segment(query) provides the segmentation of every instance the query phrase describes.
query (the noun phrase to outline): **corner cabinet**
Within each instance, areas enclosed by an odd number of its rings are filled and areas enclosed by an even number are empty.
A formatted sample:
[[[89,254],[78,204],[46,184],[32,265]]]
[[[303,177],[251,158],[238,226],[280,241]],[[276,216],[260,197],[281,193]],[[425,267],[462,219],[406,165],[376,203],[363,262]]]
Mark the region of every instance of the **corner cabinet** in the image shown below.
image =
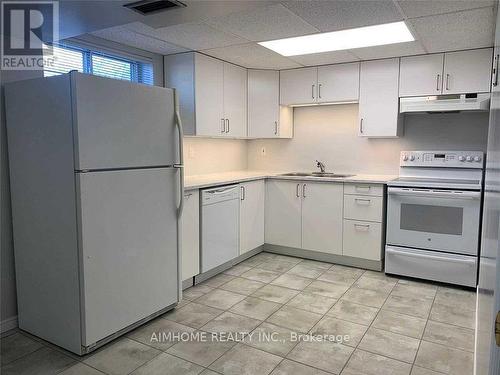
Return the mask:
[[[401,129],[399,109],[399,58],[369,61],[361,63],[360,76],[360,81],[358,131],[359,136],[386,138],[397,137],[401,135]]]
[[[248,69],[248,138],[292,138],[293,134],[293,108],[289,107],[280,106],[279,100],[280,96],[280,75],[279,71],[267,70],[260,70]]]
[[[240,186],[240,255],[259,247],[264,244],[264,231],[265,209],[265,180],[258,180],[241,183]]]
[[[190,52],[164,56],[164,66],[165,86],[178,89],[181,114],[186,135],[191,135],[217,137],[242,138],[247,137],[247,73],[246,69],[199,53]]]

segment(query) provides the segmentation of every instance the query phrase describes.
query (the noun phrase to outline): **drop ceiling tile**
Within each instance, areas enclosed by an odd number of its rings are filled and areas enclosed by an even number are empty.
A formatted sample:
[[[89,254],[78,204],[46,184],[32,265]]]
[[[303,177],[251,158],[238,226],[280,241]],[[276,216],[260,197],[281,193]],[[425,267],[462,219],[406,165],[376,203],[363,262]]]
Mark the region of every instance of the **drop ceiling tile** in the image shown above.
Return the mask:
[[[334,1],[330,0],[309,1],[299,0],[290,0],[282,2],[286,7],[309,23],[322,31],[333,31],[364,26],[400,21],[403,20],[403,16],[391,0],[338,0]]]
[[[446,14],[412,19],[407,21],[412,25],[417,34],[417,39],[420,40],[428,52],[439,52],[444,51],[488,47],[493,45],[494,25],[494,7]]]
[[[217,30],[202,22],[196,22],[192,23],[185,23],[156,29],[157,35],[162,39],[168,42],[187,48],[195,50],[199,50],[216,48],[239,44],[248,43],[248,41],[235,35]]]
[[[398,0],[398,2],[405,15],[410,18],[441,14],[472,9],[483,7],[492,6],[494,5],[494,0]]]
[[[138,33],[128,29],[126,25],[124,25],[93,32],[92,35],[115,42],[130,46],[151,52],[165,55],[189,51],[186,49],[156,38]]]
[[[248,43],[248,44],[212,49],[201,51],[204,53],[211,56],[249,68],[262,69],[285,69],[298,67],[302,66],[295,62],[270,50],[255,43]]]
[[[289,58],[294,61],[305,66],[310,66],[331,64],[358,61],[359,59],[348,51],[335,51],[331,52],[327,52],[295,56],[290,56]]]
[[[399,43],[395,44],[380,46],[361,48],[350,50],[350,52],[362,60],[378,59],[423,54],[427,53],[424,48],[420,42],[415,41],[413,42]]]
[[[271,6],[261,7],[247,11],[235,13],[226,16],[206,20],[207,23],[217,29],[237,35],[252,41],[263,41],[305,35],[319,32],[319,30],[309,24],[281,4],[276,4]]]

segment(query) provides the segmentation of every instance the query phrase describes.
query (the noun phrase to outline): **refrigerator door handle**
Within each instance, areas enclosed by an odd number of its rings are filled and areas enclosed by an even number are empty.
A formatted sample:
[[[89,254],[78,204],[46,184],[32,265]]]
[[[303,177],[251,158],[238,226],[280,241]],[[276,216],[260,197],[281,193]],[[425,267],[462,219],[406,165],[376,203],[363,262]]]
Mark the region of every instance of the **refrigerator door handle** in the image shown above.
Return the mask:
[[[183,210],[184,206],[184,170],[183,166],[184,164],[184,160],[183,141],[184,135],[182,123],[180,115],[179,104],[179,100],[178,95],[176,90],[174,88],[174,97],[175,113],[176,125],[178,130],[179,144],[179,164],[174,165],[174,167],[179,169],[180,173],[179,190],[180,188],[180,200],[178,210],[178,214],[179,220],[182,215]]]

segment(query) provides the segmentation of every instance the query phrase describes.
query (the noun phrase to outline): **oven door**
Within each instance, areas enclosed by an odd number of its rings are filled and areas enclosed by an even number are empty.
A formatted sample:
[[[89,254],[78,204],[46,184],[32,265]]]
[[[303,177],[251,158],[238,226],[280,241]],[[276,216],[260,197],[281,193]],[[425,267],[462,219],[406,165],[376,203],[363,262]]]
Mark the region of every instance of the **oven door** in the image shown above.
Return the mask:
[[[476,191],[464,191],[389,187],[388,192],[387,231],[387,244],[473,255],[478,255],[478,241],[480,217],[480,203],[481,193]]]

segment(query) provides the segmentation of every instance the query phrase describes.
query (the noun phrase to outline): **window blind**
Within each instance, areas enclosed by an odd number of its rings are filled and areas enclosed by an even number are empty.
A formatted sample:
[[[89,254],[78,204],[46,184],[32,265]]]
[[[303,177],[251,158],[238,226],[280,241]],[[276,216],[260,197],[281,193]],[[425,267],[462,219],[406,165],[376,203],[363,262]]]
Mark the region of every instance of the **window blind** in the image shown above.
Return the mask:
[[[53,46],[54,65],[45,67],[44,72],[45,77],[67,73],[72,70],[112,78],[153,85],[154,81],[153,68],[152,64],[111,55],[105,54],[95,51],[59,45],[60,46]]]

